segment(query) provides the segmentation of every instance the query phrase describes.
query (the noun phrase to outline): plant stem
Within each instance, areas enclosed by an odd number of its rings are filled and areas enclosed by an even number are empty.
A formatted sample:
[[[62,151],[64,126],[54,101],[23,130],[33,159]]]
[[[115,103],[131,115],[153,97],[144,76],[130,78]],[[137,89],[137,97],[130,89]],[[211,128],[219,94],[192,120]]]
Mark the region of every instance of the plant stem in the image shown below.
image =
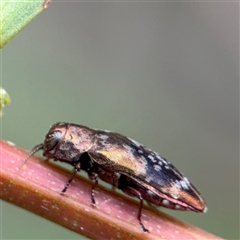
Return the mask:
[[[96,207],[92,206],[90,192],[91,194],[92,182],[80,176],[76,176],[64,196],[59,194],[72,173],[50,162],[34,156],[27,162],[22,169],[18,169],[27,155],[25,151],[7,142],[0,140],[0,187],[1,185],[0,197],[4,200],[48,219],[69,229],[93,239],[196,239],[220,239],[220,238],[188,224],[179,221],[160,212],[160,211],[144,206],[142,214],[142,220],[144,224],[150,231],[150,233],[143,233],[137,219],[138,203],[131,200],[113,191],[107,190],[101,186],[97,186],[95,191]]]

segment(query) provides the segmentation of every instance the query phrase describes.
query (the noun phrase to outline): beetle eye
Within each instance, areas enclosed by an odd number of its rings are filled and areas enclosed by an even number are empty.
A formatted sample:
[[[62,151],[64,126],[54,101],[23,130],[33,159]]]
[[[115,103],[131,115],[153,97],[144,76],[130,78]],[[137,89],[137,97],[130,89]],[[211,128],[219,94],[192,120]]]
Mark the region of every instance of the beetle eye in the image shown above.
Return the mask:
[[[44,149],[48,151],[52,150],[58,143],[59,141],[62,137],[62,132],[60,131],[55,131],[48,133],[45,139],[44,145]]]

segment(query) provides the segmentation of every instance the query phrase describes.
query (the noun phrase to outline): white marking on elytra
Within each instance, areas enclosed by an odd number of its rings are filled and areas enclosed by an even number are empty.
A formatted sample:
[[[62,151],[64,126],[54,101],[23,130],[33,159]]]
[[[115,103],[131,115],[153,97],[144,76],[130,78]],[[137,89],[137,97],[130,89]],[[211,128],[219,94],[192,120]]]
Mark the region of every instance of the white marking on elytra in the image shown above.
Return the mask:
[[[154,152],[159,160],[161,160],[164,164],[168,165],[169,164],[167,160],[162,157],[156,152]]]
[[[173,195],[174,200],[175,199],[178,199],[179,197],[179,195]],[[179,193],[174,193],[177,194]]]
[[[146,180],[145,178],[146,182],[150,182],[151,180],[151,178],[147,176],[146,175]]]
[[[109,137],[109,136],[104,134],[101,134],[97,136],[103,140],[107,140]]]
[[[206,206],[203,212],[206,213],[208,209]]]
[[[107,141],[109,137],[107,134],[97,134],[97,136],[99,140],[102,145],[107,145]]]
[[[158,162],[157,161],[155,157],[150,154],[149,153],[148,158],[154,163]]]
[[[185,182],[189,185],[190,185],[190,183],[188,179],[188,178],[185,177],[183,178]]]
[[[160,166],[156,164],[154,164],[154,169],[157,171],[161,171],[162,170],[161,166]]]
[[[175,183],[178,188],[182,188],[186,190],[188,190],[190,185],[189,186],[189,182],[188,179],[184,177],[183,179],[179,181],[177,180],[176,179]]]
[[[183,189],[189,189],[189,186],[188,182],[184,181],[186,180],[184,179],[180,181],[180,183]]]
[[[162,166],[163,165],[162,161],[159,161],[158,164]]]
[[[107,133],[111,133],[111,131],[109,130],[102,130]],[[99,129],[94,129],[97,130]]]
[[[137,147],[142,147],[144,146],[140,143],[134,140],[135,139],[127,138],[134,143]]]

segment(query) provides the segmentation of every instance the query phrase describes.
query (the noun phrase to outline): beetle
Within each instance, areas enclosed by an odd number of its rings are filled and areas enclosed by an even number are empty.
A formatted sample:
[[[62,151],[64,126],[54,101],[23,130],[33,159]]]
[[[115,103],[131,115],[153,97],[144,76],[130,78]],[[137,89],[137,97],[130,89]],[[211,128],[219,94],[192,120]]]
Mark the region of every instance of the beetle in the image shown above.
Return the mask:
[[[181,172],[163,157],[134,140],[117,133],[106,131],[93,129],[88,127],[72,123],[58,122],[52,126],[46,135],[44,142],[34,147],[22,164],[22,166],[27,162],[29,158],[39,150],[43,150],[43,155],[48,158],[67,163],[74,167],[74,171],[60,194],[65,193],[77,172],[82,170],[87,172],[89,179],[94,181],[91,193],[91,198],[92,204],[95,204],[94,190],[100,179],[121,190],[129,196],[138,198],[140,202],[137,216],[140,226],[144,232],[149,232],[142,223],[141,216],[143,201],[144,200],[155,205],[178,210],[190,210],[196,212],[206,212],[207,208],[203,199],[197,190]]]

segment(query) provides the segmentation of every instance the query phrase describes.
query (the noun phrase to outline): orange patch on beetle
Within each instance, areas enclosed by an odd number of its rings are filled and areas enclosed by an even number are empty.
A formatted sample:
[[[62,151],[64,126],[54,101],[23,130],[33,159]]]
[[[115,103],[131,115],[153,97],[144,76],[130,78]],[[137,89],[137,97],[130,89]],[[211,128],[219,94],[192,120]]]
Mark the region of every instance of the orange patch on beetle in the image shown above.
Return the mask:
[[[121,169],[125,170],[128,169],[129,173],[136,175],[144,175],[146,174],[145,165],[147,165],[142,163],[144,162],[137,162],[133,155],[125,152],[126,151],[113,149],[108,149],[108,151],[102,150],[98,150],[97,153],[99,153],[106,157],[108,159],[109,163],[111,162],[112,164],[116,166],[117,169],[121,171]]]

